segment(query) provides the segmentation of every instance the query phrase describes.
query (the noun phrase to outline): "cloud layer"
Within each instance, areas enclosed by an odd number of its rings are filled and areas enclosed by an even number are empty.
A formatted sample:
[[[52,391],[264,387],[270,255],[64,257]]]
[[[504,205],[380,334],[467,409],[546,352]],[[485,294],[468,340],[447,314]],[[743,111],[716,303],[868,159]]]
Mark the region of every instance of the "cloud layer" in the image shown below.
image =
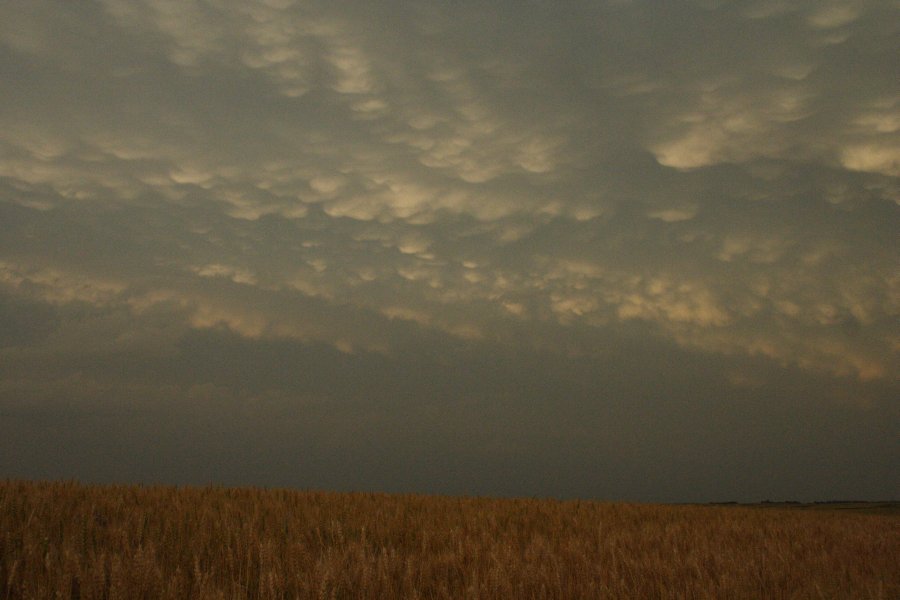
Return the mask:
[[[896,496],[895,441],[900,343],[900,277],[896,233],[900,224],[900,88],[896,76],[897,6],[887,1],[365,3],[106,0],[94,3],[13,2],[0,7],[0,223],[0,411],[49,441],[77,413],[82,424],[58,439],[85,440],[108,418],[130,433],[120,443],[132,453],[154,434],[162,435],[161,455],[178,456],[181,443],[196,446],[223,478],[241,482],[260,464],[263,482],[512,493],[617,494],[641,499],[689,496],[692,459],[706,478],[700,494],[714,494],[721,474],[768,452],[787,453],[797,439],[783,424],[821,419],[822,426],[796,443],[827,448],[852,471],[856,461],[874,461],[845,492]],[[201,478],[202,467],[109,467],[108,448],[70,468],[95,477]],[[778,490],[827,494],[841,469],[819,464],[810,486],[796,484],[804,462],[782,456],[759,460],[784,471]],[[370,477],[329,475],[325,467],[304,478],[276,465],[301,452],[338,472],[357,472],[368,454],[379,465]],[[478,464],[490,455],[493,465],[440,487],[428,460]],[[711,433],[722,427],[736,444],[733,459],[717,465],[703,454],[730,441]],[[621,473],[607,487],[576,484],[593,466]],[[763,493],[766,479],[722,485],[733,494]],[[672,451],[684,461],[669,474],[652,460]],[[18,468],[24,474],[46,472],[52,453]],[[530,485],[496,473],[521,472],[530,464],[537,474]],[[229,472],[229,438],[247,460]],[[627,476],[634,467],[650,472],[646,488]],[[410,463],[407,470],[387,466],[399,452]]]

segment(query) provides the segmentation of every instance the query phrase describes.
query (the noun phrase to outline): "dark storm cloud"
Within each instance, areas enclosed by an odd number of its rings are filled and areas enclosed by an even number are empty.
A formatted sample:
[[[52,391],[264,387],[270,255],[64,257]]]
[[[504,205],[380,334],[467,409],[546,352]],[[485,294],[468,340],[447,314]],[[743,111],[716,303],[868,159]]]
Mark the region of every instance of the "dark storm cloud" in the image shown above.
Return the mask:
[[[896,237],[900,196],[900,87],[895,76],[899,20],[891,2],[646,2],[350,3],[107,0],[93,3],[9,2],[0,9],[0,220],[0,380],[8,472],[122,478],[280,482],[301,485],[511,493],[586,494],[669,499],[727,494],[895,495],[900,286]],[[52,468],[61,450],[81,445],[85,454]],[[27,457],[29,435],[44,448]]]

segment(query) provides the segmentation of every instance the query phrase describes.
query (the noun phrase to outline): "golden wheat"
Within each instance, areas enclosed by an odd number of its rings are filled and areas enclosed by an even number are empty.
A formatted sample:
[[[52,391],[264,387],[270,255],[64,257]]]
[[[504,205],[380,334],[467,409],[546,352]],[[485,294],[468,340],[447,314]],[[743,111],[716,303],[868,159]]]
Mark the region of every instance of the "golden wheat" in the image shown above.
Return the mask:
[[[410,495],[350,494],[251,489],[110,486],[0,481],[0,598],[228,598],[421,598],[651,598],[720,599],[864,598],[892,600],[900,597],[900,517],[733,507],[639,505],[573,501],[432,497]]]

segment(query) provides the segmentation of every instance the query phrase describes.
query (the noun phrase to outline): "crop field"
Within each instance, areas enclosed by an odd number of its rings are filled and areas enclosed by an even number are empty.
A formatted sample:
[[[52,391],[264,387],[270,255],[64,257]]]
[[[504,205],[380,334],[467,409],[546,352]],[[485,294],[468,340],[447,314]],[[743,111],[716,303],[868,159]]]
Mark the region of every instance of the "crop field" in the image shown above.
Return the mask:
[[[851,511],[711,506],[679,506],[526,499],[501,499],[288,491],[277,489],[114,486],[0,481],[0,598],[367,598],[659,598],[712,599],[863,598],[900,599],[900,517],[895,514],[858,514]]]

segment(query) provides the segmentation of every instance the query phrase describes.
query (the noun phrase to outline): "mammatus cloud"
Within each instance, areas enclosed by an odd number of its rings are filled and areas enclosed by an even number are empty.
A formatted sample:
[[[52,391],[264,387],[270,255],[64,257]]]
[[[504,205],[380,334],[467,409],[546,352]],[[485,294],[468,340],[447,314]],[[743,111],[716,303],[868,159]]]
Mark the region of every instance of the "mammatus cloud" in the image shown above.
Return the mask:
[[[659,345],[724,365],[722,395],[771,388],[780,369],[812,382],[803,390],[841,389],[849,404],[872,407],[897,387],[900,299],[896,236],[900,198],[900,91],[894,71],[898,33],[896,6],[887,1],[644,2],[327,4],[287,0],[233,1],[106,0],[91,4],[9,3],[0,8],[0,64],[4,101],[0,113],[0,279],[10,333],[0,353],[20,370],[5,372],[6,397],[62,397],[70,388],[78,398],[145,396],[149,407],[168,394],[189,403],[224,390],[222,371],[154,386],[132,363],[113,384],[105,370],[91,376],[87,364],[122,354],[139,364],[178,357],[183,340],[208,334],[257,349],[288,342],[316,349],[372,378],[374,365],[400,364],[426,346],[458,366],[465,354],[534,352],[591,362],[599,373],[621,345],[634,359],[673,377],[677,366],[650,357]],[[251,378],[255,388],[233,393],[241,398],[319,398],[328,396]],[[622,383],[621,403],[637,403],[650,392]],[[482,381],[459,393],[495,398]],[[46,364],[53,377],[20,375]]]
[[[739,231],[754,202],[774,204],[781,217],[800,223],[785,205],[800,206],[798,177],[811,199],[870,213],[879,202],[897,203],[896,92],[835,89],[831,63],[862,53],[874,58],[886,50],[883,38],[855,33],[861,19],[875,20],[887,7],[858,3],[803,7],[761,3],[735,9],[682,6],[675,11],[685,29],[661,30],[660,54],[669,48],[683,55],[675,70],[644,57],[640,27],[657,23],[647,7],[578,7],[593,17],[585,22],[563,11],[555,17],[574,29],[574,41],[548,38],[538,6],[527,8],[517,29],[502,26],[502,11],[479,15],[500,32],[496,52],[471,55],[469,42],[480,41],[483,26],[465,29],[450,8],[357,14],[292,3],[109,3],[60,16],[43,4],[15,9],[19,28],[8,27],[3,37],[17,68],[36,79],[79,90],[66,104],[74,125],[45,97],[26,120],[9,115],[3,176],[14,191],[8,199],[40,210],[79,200],[98,206],[190,207],[252,222],[270,214],[300,223],[315,209],[330,239],[276,250],[287,265],[249,264],[246,251],[171,266],[209,280],[230,273],[232,281],[272,291],[290,289],[426,324],[439,322],[448,305],[459,307],[460,322],[444,329],[475,333],[492,317],[469,305],[498,303],[523,318],[650,321],[682,343],[758,352],[797,364],[872,377],[889,371],[894,337],[881,342],[864,361],[842,338],[817,329],[816,311],[850,314],[862,328],[897,314],[885,248],[852,249],[855,239],[833,229],[821,240],[791,238],[791,231]],[[850,299],[825,281],[836,255],[886,269],[864,286],[871,297]],[[695,30],[711,32],[756,27],[761,35],[737,39],[747,50],[727,65],[685,36]],[[195,323],[241,323],[240,331],[288,330],[264,314],[242,320],[224,317],[234,311],[205,306]],[[93,65],[102,49],[76,40],[78,29],[99,26],[117,52]],[[829,360],[819,359],[791,336],[829,338]],[[574,259],[589,265],[599,276],[542,268]],[[641,245],[640,256],[623,261],[604,234],[612,229],[618,246]],[[382,305],[386,277],[402,288],[402,304]],[[574,256],[566,246],[573,230],[594,239]],[[204,243],[205,226],[193,226],[174,244]],[[662,227],[623,218],[640,207]],[[753,316],[753,341],[738,333],[740,320]],[[612,22],[634,37],[606,40]],[[555,43],[545,54],[515,52],[540,43]],[[401,45],[383,34],[396,27],[410,37]],[[803,271],[802,298],[791,294],[789,285]],[[153,85],[170,89],[171,94],[144,94]],[[740,276],[725,274],[720,262],[734,265]],[[818,121],[828,112],[838,117],[823,128]],[[368,265],[371,247],[379,247],[379,261]],[[682,264],[658,260],[672,251]],[[875,73],[859,87],[879,86]],[[515,297],[531,297],[529,312]],[[55,27],[68,30],[60,39],[51,36]]]

